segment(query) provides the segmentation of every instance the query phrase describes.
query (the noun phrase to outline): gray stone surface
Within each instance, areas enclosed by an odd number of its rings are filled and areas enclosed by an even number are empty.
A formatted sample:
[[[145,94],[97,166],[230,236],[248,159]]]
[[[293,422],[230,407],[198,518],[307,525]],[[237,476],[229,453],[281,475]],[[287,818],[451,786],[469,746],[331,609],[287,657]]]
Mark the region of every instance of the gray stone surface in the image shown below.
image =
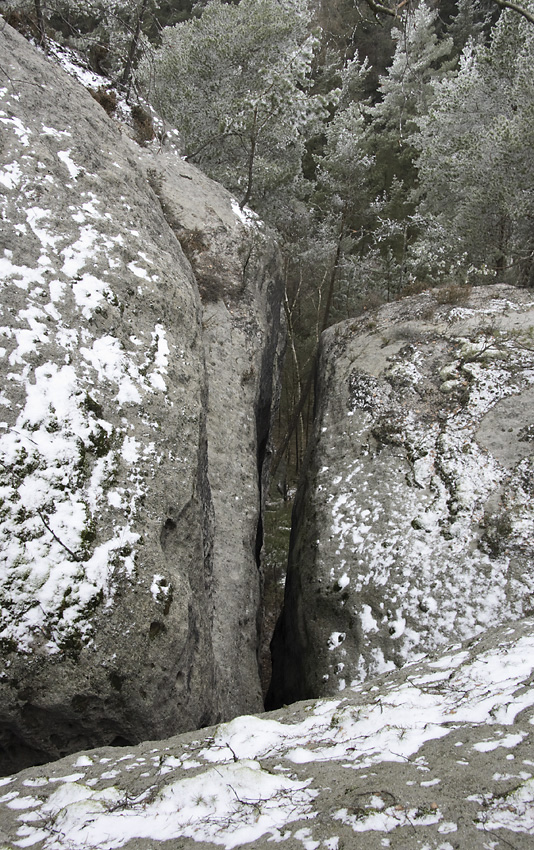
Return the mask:
[[[534,760],[531,739],[534,720],[534,621],[528,618],[463,644],[448,647],[445,655],[433,657],[369,681],[334,698],[299,703],[268,715],[246,716],[199,732],[129,748],[104,748],[83,753],[0,780],[0,849],[29,846],[37,850],[78,850],[82,847],[98,850],[180,850],[250,847],[266,850],[279,846],[293,850],[462,850],[526,850],[531,847],[534,830]]]
[[[317,386],[316,419],[310,455],[296,500],[284,608],[273,642],[273,681],[269,705],[325,695],[340,694],[346,686],[402,665],[450,640],[464,639],[494,625],[523,616],[534,609],[534,460],[532,449],[534,418],[534,298],[531,292],[497,285],[473,290],[467,301],[451,304],[438,292],[430,292],[385,306],[368,317],[334,326],[324,334]]]
[[[209,473],[214,510],[215,537],[213,547],[213,643],[216,666],[216,692],[222,718],[264,709],[258,673],[258,646],[262,598],[262,577],[260,567],[263,504],[268,475],[269,439],[273,401],[276,402],[281,342],[280,261],[277,246],[252,215],[239,212],[235,201],[229,203],[228,193],[175,156],[158,154],[146,158],[147,175],[159,197],[165,216],[191,261],[202,298],[202,330],[209,387],[207,426]]]
[[[256,615],[261,585],[256,558],[257,535],[261,535],[260,498],[278,326],[276,250],[266,234],[236,213],[230,195],[181,161],[176,152],[140,149],[81,86],[4,24],[0,32],[1,233],[0,404],[0,655],[0,761],[4,772],[90,746],[140,741],[194,728],[259,706]],[[242,594],[239,614],[228,606],[225,572],[227,521],[243,541],[232,562]],[[224,273],[206,293],[210,245]],[[228,696],[227,671],[234,670],[237,651],[242,674]],[[247,485],[247,512],[233,503]],[[238,422],[243,430],[237,461],[234,455]],[[239,361],[232,384],[225,383],[232,361]],[[217,622],[226,607],[225,634]],[[206,246],[195,264],[196,246]]]

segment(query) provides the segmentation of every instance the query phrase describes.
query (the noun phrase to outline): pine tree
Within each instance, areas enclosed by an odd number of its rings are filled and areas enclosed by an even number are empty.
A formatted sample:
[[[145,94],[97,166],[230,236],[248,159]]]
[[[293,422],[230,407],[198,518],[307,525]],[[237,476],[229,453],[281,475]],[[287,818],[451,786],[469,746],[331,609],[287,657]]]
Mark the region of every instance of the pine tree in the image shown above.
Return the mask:
[[[452,42],[450,38],[439,40],[436,34],[437,13],[423,4],[408,13],[393,31],[396,44],[395,54],[387,74],[380,78],[378,101],[371,106],[350,90],[349,77],[356,69],[348,67],[337,112],[326,132],[328,142],[321,168],[322,184],[342,199],[351,246],[344,253],[346,290],[353,289],[352,303],[373,290],[388,298],[401,292],[408,281],[407,270],[409,241],[415,236],[413,217],[416,207],[411,195],[417,183],[416,153],[411,137],[417,130],[417,118],[426,112],[433,96],[432,80],[448,69]]]
[[[418,160],[421,200],[419,210],[425,221],[426,231],[419,240],[416,257],[428,274],[440,277],[456,274],[460,280],[473,280],[489,275],[515,283],[534,284],[534,164],[531,153],[534,139],[534,28],[525,18],[505,12],[494,29],[490,46],[465,47],[457,75],[436,84],[434,106],[420,122],[421,134],[414,139],[421,153]]]
[[[145,81],[153,102],[166,119],[180,130],[185,155],[234,192],[242,205],[250,203],[261,212],[267,208],[268,199],[284,186],[289,186],[300,173],[306,138],[325,107],[324,99],[309,95],[312,60],[318,41],[310,32],[311,17],[306,0],[243,0],[237,6],[213,0],[203,10],[201,16],[164,31],[161,46],[150,65],[146,63],[144,69]]]
[[[484,44],[491,27],[492,16],[495,17],[495,5],[488,0],[458,0],[456,12],[447,29],[448,34],[452,37],[456,51],[459,55],[468,44]]]
[[[4,0],[1,7],[5,16],[14,23],[27,21],[38,43],[45,48],[48,38],[65,43],[76,50],[89,61],[95,70],[108,76],[117,84],[129,89],[139,56],[147,47],[149,41],[157,42],[163,26],[189,16],[191,12],[192,0],[177,0],[171,3],[167,0],[46,0]]]

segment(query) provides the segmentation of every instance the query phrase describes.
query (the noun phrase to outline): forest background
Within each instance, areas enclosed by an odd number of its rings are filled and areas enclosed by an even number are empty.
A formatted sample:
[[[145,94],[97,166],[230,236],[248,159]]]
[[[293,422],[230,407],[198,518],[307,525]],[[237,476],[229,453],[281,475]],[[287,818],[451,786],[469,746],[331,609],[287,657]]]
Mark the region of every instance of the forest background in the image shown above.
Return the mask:
[[[94,94],[111,113],[121,96],[129,103],[143,143],[157,145],[171,128],[179,129],[181,154],[232,191],[241,206],[251,207],[278,235],[283,256],[288,339],[272,469],[281,500],[270,521],[273,586],[277,588],[285,557],[290,498],[304,457],[313,409],[313,378],[321,331],[337,321],[359,315],[383,302],[438,286],[441,299],[460,303],[472,286],[493,281],[531,287],[534,277],[534,0],[405,0],[394,6],[387,0],[205,0],[194,5],[190,0],[0,0],[3,17],[46,50],[55,41],[75,49],[107,82]]]

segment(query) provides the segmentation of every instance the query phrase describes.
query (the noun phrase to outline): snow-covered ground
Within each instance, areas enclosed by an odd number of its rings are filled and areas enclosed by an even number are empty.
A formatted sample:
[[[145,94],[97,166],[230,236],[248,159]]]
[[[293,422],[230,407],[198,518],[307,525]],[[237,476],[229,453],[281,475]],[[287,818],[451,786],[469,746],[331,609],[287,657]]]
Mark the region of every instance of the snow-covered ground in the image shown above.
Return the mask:
[[[534,718],[534,621],[530,618],[466,645],[455,645],[443,656],[429,659],[345,692],[342,698],[301,703],[269,715],[241,717],[220,726],[161,742],[130,748],[95,750],[0,780],[0,846],[54,850],[179,847],[193,847],[199,842],[228,849],[245,846],[301,848],[305,850],[394,847],[427,850],[529,848],[534,836],[534,752],[531,741]]]

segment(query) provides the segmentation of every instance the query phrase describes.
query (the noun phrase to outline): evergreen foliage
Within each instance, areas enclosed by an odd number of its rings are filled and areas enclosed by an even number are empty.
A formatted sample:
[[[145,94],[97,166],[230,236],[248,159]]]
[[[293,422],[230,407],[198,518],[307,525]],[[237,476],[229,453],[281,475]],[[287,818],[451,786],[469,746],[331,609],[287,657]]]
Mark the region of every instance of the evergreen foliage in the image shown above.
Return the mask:
[[[506,11],[495,26],[489,46],[469,44],[463,51],[457,73],[435,83],[433,106],[419,121],[419,132],[414,135],[414,144],[419,148],[418,171],[420,185],[418,210],[423,226],[415,251],[418,260],[434,280],[456,278],[461,282],[476,281],[483,276],[522,285],[534,285],[534,162],[532,156],[534,137],[534,27],[523,17]]]
[[[165,30],[161,47],[144,67],[145,80],[155,106],[167,120],[179,128],[185,152],[189,158],[234,192],[242,205],[251,203],[261,214],[277,189],[285,192],[301,173],[306,141],[321,118],[325,116],[327,103],[324,97],[309,93],[312,63],[318,40],[310,34],[311,16],[305,0],[243,0],[237,6],[213,0],[203,8],[201,16]]]
[[[108,75],[116,82],[128,87],[138,59],[151,42],[156,44],[163,28],[191,15],[193,0],[0,0],[0,9],[8,21],[22,30],[25,35],[33,36],[44,48],[48,39],[64,43],[80,52],[96,72]]]
[[[380,272],[389,299],[393,294],[400,294],[407,282],[407,250],[415,232],[413,190],[418,178],[415,163],[415,150],[412,139],[418,117],[426,113],[433,98],[433,81],[450,67],[448,61],[452,48],[452,41],[448,36],[439,40],[436,33],[438,13],[422,3],[405,17],[393,31],[396,48],[388,73],[380,79],[378,102],[367,111],[366,139],[368,148],[374,157],[369,208],[372,217],[370,225],[371,243],[382,260]]]
[[[128,88],[133,78],[165,119],[179,130],[185,155],[231,190],[241,205],[249,204],[278,232],[285,259],[286,313],[290,335],[279,440],[287,454],[294,433],[293,459],[301,457],[305,441],[320,330],[334,321],[354,315],[370,304],[430,285],[471,283],[489,279],[534,286],[534,0],[442,0],[430,8],[421,0],[395,6],[376,0],[325,0],[310,7],[307,0],[205,0],[193,8],[188,0],[0,0],[3,14],[25,15],[38,42],[57,36],[84,50],[94,65]]]

